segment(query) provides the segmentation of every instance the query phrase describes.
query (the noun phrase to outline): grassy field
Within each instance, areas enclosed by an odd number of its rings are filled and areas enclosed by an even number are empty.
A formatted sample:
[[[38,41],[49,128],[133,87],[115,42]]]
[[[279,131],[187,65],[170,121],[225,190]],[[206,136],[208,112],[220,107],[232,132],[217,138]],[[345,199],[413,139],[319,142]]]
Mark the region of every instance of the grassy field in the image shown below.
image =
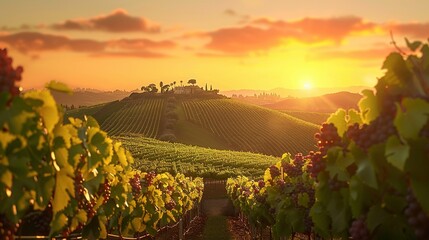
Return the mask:
[[[210,178],[225,179],[231,176],[243,175],[257,177],[261,176],[266,168],[280,159],[264,155],[245,152],[239,152],[224,150],[218,150],[175,143],[164,142],[149,138],[145,138],[138,135],[133,135],[129,136],[119,136],[114,139],[120,140],[127,149],[130,150],[136,160],[135,163],[135,168],[147,171],[152,170],[159,172],[163,172],[167,171],[172,173],[179,172],[189,176],[198,176]]]

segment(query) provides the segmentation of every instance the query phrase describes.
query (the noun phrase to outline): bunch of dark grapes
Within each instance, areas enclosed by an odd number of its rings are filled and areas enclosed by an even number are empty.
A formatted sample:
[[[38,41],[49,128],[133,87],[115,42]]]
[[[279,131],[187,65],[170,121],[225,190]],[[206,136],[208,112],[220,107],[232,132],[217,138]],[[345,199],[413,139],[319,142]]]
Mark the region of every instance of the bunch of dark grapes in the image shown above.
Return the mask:
[[[371,239],[369,230],[366,226],[364,217],[360,217],[360,218],[354,220],[352,223],[351,228],[350,226],[349,231],[350,237],[354,240],[367,240]]]
[[[16,96],[20,94],[20,89],[17,85],[17,82],[21,81],[22,78],[21,75],[24,69],[20,66],[14,69],[12,66],[12,62],[13,62],[12,58],[8,57],[8,54],[7,49],[0,49],[0,92],[9,92],[12,96]]]
[[[280,176],[280,170],[274,165],[273,165],[269,167],[270,174],[272,179],[273,179],[278,176]]]
[[[153,171],[149,172],[145,175],[145,176],[142,182],[146,185],[144,186],[149,186],[153,184],[153,179],[156,177],[156,173]]]
[[[414,232],[418,239],[429,239],[429,218],[425,213],[418,202],[413,193],[411,189],[408,189],[407,195],[406,198],[407,202],[407,206],[405,210],[405,215],[407,218],[409,224],[414,230]]]
[[[100,185],[98,193],[99,196],[103,196],[104,200],[103,203],[107,203],[109,201],[111,193],[111,188],[110,183],[108,179],[105,179],[104,183]]]
[[[315,134],[315,137],[318,141],[318,148],[322,155],[326,155],[327,151],[332,147],[336,146],[340,146],[342,145],[341,141],[341,137],[338,134],[337,129],[333,123],[323,123],[320,132]]]
[[[50,229],[50,222],[52,221],[53,215],[52,205],[50,202],[47,207],[46,207],[44,211],[35,211],[28,214],[23,218],[23,220],[20,232],[29,235],[45,235],[45,236],[49,235]],[[37,232],[27,233],[27,232],[28,229],[33,229]]]
[[[0,215],[0,240],[10,240],[14,239],[14,234],[16,230],[15,225],[9,221],[5,215],[1,214]]]
[[[329,189],[332,191],[338,191],[342,188],[346,188],[348,187],[348,183],[346,182],[337,180],[337,178],[332,178],[334,179],[330,179],[328,185],[329,185]]]
[[[176,207],[176,203],[172,198],[170,201],[165,204],[165,208],[168,210],[170,210],[170,211]]]
[[[90,219],[95,216],[96,212],[94,208],[96,203],[94,198],[90,198],[92,199],[89,201],[85,199],[85,208],[84,208],[87,214],[88,219]]]
[[[265,185],[265,184],[264,180],[259,180],[258,183],[259,188],[263,188]]]
[[[318,174],[323,171],[326,167],[326,163],[323,159],[323,157],[321,153],[319,152],[315,152],[317,153],[310,152],[309,156],[310,160],[310,162],[308,165],[307,169],[310,174],[311,177],[316,178],[317,178]]]
[[[132,188],[132,193],[135,198],[139,198],[138,197],[141,193],[142,192],[142,188],[139,174],[135,174],[133,178],[130,179],[130,183]]]

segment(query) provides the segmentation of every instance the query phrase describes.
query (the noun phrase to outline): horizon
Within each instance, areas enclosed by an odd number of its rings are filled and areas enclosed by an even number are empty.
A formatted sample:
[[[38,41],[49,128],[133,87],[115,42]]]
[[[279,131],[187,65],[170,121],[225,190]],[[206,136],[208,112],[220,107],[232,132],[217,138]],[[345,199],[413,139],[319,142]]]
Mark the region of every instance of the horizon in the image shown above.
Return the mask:
[[[385,57],[396,48],[391,43],[391,31],[399,48],[405,46],[404,37],[414,40],[428,39],[429,19],[423,10],[429,7],[429,2],[414,0],[410,6],[420,5],[421,11],[405,11],[401,0],[372,2],[330,0],[320,4],[307,0],[292,4],[284,1],[245,0],[232,2],[224,0],[214,3],[183,1],[179,5],[162,2],[106,1],[101,4],[76,1],[67,4],[65,12],[64,4],[42,0],[35,6],[29,6],[25,0],[4,3],[0,11],[0,21],[7,24],[0,25],[0,47],[7,47],[15,61],[13,66],[20,65],[24,67],[22,87],[26,89],[39,88],[51,80],[57,80],[73,88],[90,88],[105,91],[123,90],[132,91],[150,83],[187,81],[192,78],[197,79],[197,83],[210,84],[224,92],[239,89],[254,89],[266,91],[277,88],[304,90],[361,86],[372,88],[383,72],[380,68]]]

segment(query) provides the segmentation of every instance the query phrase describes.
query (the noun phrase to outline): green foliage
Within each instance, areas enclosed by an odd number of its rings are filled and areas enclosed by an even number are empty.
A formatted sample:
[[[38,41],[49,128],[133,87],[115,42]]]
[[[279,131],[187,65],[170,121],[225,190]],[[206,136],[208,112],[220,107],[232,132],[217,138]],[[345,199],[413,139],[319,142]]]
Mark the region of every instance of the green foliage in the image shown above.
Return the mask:
[[[63,113],[48,90],[28,92],[20,96],[11,97],[8,93],[0,92],[0,215],[8,221],[18,224],[30,210],[44,210],[51,204],[53,217],[50,223],[50,236],[61,234],[65,236],[74,231],[82,231],[84,238],[105,238],[109,232],[130,236],[138,232],[154,233],[158,227],[177,219],[201,200],[203,187],[202,179],[198,178],[192,180],[181,174],[174,176],[168,173],[152,174],[152,179],[142,186],[139,193],[129,180],[136,176],[139,184],[149,173],[132,169],[133,158],[128,151],[123,148],[120,142],[114,141],[100,128],[96,120],[87,116],[83,120],[70,118],[68,124],[62,124]],[[50,83],[49,88],[63,90],[64,86],[57,83]],[[106,183],[111,189],[106,196]],[[81,184],[77,180],[80,175],[83,179]],[[82,186],[79,191],[77,186]]]

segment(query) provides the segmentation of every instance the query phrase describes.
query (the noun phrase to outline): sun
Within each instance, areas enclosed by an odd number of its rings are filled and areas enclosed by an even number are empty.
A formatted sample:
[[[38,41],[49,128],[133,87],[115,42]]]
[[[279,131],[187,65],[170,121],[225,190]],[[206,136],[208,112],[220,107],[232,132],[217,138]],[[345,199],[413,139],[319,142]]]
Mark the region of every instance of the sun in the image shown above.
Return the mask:
[[[306,82],[303,84],[303,88],[306,90],[308,90],[312,89],[313,86],[312,85],[310,82]]]

